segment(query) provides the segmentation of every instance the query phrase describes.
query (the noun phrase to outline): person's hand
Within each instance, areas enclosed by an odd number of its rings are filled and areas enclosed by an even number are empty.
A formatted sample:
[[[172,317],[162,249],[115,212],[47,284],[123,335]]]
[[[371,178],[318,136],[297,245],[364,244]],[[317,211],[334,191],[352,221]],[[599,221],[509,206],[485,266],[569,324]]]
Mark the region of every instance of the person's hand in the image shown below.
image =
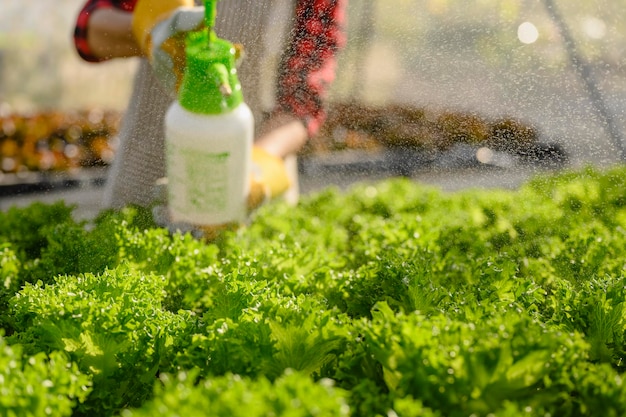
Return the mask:
[[[139,0],[133,12],[132,31],[144,55],[150,60],[157,77],[168,92],[174,94],[181,82],[186,62],[185,49],[185,34],[190,31],[198,30],[204,26],[204,7],[195,7],[193,0]]]
[[[265,202],[282,194],[289,189],[291,184],[282,158],[276,156],[269,153],[259,146],[253,146],[252,155],[252,170],[250,184],[250,193],[248,199],[248,209],[251,211],[257,208]]]
[[[282,158],[272,155],[258,146],[253,146],[252,155],[252,170],[250,178],[250,191],[247,201],[249,214],[264,203],[275,197],[279,196],[289,189],[291,184]],[[179,222],[171,222],[168,212],[168,196],[167,189],[168,183],[167,178],[161,178],[154,185],[154,206],[152,210],[155,222],[162,227],[167,228],[171,233],[182,232],[187,232],[200,239],[211,241],[216,239],[227,230],[234,230],[242,225],[234,223],[200,226]]]

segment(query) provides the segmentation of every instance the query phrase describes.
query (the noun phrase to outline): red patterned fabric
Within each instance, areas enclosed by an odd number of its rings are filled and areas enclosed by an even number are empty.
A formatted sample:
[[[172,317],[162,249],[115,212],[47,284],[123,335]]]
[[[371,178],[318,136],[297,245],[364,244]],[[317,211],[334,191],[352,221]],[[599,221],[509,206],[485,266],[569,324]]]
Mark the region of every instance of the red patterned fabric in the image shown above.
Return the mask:
[[[336,52],[346,42],[344,29],[347,0],[299,0],[296,9],[296,22],[290,47],[283,56],[279,70],[277,93],[278,110],[292,114],[301,119],[307,127],[310,136],[317,133],[326,116],[323,105],[323,101],[329,85],[334,80],[336,63]]]
[[[323,101],[329,85],[335,77],[336,57],[337,50],[345,43],[345,33],[344,29],[347,0],[298,0],[295,12],[295,26],[292,31],[293,36],[282,58],[279,70],[277,90],[277,111],[289,113],[301,119],[306,126],[310,136],[316,134],[326,117],[323,105]],[[91,54],[86,40],[88,19],[91,12],[99,8],[114,8],[132,11],[137,0],[89,0],[80,12],[77,20],[74,37],[76,48],[82,58],[90,62],[100,62],[100,59]]]

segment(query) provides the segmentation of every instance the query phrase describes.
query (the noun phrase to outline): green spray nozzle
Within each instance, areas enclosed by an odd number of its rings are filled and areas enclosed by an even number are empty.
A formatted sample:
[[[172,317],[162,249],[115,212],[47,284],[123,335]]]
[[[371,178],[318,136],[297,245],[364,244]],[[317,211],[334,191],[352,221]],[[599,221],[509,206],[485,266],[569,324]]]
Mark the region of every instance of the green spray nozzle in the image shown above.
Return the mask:
[[[181,106],[194,113],[209,114],[215,114],[224,113],[232,110],[244,101],[237,74],[236,65],[237,53],[234,45],[226,40],[217,37],[213,29],[215,25],[217,0],[205,0],[205,26],[204,30],[188,33],[186,41],[186,65],[185,74],[178,95]]]
[[[205,24],[209,31],[212,31],[215,25],[215,20],[217,12],[216,10],[217,6],[217,0],[204,0],[205,10]]]

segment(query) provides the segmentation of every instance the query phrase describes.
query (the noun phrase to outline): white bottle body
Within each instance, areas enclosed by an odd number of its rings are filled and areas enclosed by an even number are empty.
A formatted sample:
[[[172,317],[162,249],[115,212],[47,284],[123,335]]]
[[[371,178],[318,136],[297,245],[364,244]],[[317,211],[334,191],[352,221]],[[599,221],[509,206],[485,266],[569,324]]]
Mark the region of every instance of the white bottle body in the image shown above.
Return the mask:
[[[187,111],[176,100],[168,109],[165,120],[165,132],[167,163],[168,191],[168,201],[170,220],[175,223],[181,222],[199,226],[209,226],[244,222],[247,214],[247,198],[249,193],[254,122],[252,114],[248,106],[243,102],[233,110],[222,114],[198,114]]]

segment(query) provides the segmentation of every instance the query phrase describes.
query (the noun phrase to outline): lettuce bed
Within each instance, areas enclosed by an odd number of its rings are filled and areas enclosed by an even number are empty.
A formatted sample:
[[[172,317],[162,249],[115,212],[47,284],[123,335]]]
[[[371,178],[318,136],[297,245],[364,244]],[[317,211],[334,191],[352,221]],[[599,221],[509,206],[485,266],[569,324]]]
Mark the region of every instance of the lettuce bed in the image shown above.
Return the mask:
[[[296,209],[276,202],[259,210],[250,226],[210,244],[154,227],[148,211],[133,207],[103,214],[91,224],[76,223],[70,206],[36,204],[0,214],[0,415],[7,416],[272,416],[626,416],[626,388],[623,384],[626,318],[626,168],[601,172],[591,169],[538,178],[515,191],[471,190],[450,194],[399,178],[340,192],[331,188],[303,199]]]

